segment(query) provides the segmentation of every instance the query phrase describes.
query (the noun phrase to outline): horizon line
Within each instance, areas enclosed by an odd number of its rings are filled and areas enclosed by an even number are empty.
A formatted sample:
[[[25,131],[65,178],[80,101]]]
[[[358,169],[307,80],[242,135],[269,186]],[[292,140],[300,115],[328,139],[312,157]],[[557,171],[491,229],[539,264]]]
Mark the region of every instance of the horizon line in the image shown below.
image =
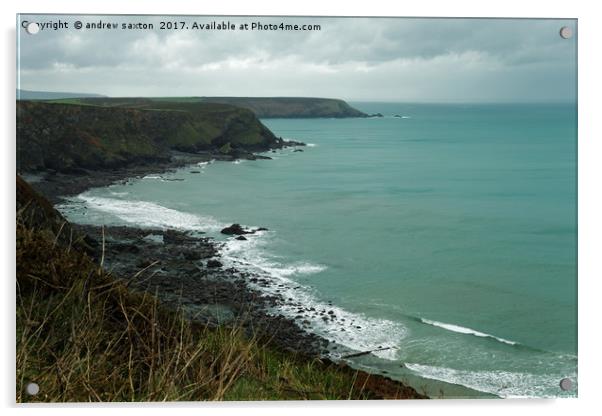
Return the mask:
[[[68,97],[71,98],[113,98],[117,99],[126,98],[294,98],[323,99],[342,100],[346,102],[365,103],[379,103],[390,104],[394,103],[415,104],[518,104],[561,104],[578,103],[577,96],[573,99],[536,99],[496,100],[471,100],[467,101],[457,100],[427,100],[423,101],[412,99],[397,99],[393,100],[387,99],[357,99],[310,96],[280,95],[263,96],[241,95],[132,95],[114,96],[93,92],[50,91],[32,90],[17,88],[17,99],[19,99],[19,91],[42,93],[58,94],[93,95],[88,97]]]

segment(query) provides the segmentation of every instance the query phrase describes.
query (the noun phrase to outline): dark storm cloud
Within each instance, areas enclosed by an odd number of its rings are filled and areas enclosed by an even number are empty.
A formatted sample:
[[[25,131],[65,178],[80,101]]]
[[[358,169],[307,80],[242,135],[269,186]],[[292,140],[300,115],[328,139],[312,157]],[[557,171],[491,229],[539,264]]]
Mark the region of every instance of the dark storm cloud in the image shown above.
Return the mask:
[[[21,89],[96,92],[115,96],[148,95],[283,95],[328,96],[359,100],[459,101],[565,100],[574,98],[576,41],[560,39],[558,29],[564,25],[575,27],[574,21],[544,20],[346,18],[222,18],[202,17],[168,20],[204,23],[225,20],[238,24],[245,22],[319,24],[322,30],[311,32],[157,30],[161,17],[120,17],[24,16],[23,19],[36,21],[79,20],[83,22],[142,22],[155,24],[154,31],[127,31],[45,30],[34,37],[20,31],[20,59]]]

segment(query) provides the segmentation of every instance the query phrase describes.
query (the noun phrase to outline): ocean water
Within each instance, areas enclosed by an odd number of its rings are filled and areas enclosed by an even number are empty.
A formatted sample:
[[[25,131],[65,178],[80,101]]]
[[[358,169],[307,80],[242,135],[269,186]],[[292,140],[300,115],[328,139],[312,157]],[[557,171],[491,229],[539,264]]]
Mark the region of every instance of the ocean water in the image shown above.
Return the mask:
[[[484,393],[505,397],[576,396],[576,389],[563,393],[558,384],[564,376],[577,383],[576,107],[568,104],[440,105],[376,103],[353,103],[357,108],[370,113],[383,112],[384,118],[354,119],[271,119],[263,121],[276,135],[309,143],[302,153],[288,149],[268,154],[273,160],[207,163],[86,192],[58,207],[73,221],[93,223],[121,223],[202,231],[226,242],[223,254],[225,263],[267,275],[283,286],[283,293],[310,306],[332,310],[339,319],[327,322],[311,315],[303,318],[312,322],[308,329],[333,340],[332,356],[377,349],[383,350],[351,360],[355,366],[389,374],[442,397],[461,397]],[[218,234],[221,228],[234,222],[270,229],[241,242]],[[297,308],[283,309],[275,312],[296,315]],[[184,181],[166,181],[162,178],[178,178]]]

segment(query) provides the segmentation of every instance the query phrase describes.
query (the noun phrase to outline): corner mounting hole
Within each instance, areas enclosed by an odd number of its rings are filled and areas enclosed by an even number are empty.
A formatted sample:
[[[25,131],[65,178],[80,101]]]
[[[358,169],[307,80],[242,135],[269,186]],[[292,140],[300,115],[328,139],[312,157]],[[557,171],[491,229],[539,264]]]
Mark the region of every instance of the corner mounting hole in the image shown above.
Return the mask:
[[[37,395],[38,394],[40,389],[38,384],[34,382],[31,382],[27,384],[26,389],[26,393],[31,396]]]
[[[27,33],[33,35],[37,34],[40,30],[40,26],[35,22],[31,22],[27,24],[26,29]]]
[[[562,378],[564,379],[561,379],[559,384],[561,389],[564,391],[567,391],[572,389],[572,383],[571,379],[567,378]]]
[[[569,26],[565,26],[561,28],[559,32],[560,36],[564,39],[569,39],[573,36],[573,32],[572,28],[568,27]]]

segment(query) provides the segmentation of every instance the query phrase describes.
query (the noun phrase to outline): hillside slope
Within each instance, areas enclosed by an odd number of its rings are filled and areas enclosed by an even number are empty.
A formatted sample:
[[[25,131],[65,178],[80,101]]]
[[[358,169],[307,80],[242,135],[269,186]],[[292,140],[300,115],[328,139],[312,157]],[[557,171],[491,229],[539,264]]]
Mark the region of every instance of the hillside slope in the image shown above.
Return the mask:
[[[78,100],[74,103],[67,102],[17,101],[17,171],[29,171],[45,169],[67,172],[79,169],[99,169],[119,167],[131,164],[166,160],[170,158],[170,150],[193,152],[201,150],[218,150],[229,144],[228,149],[251,151],[262,151],[282,146],[282,140],[275,137],[249,110],[222,104],[157,102],[141,99],[134,102],[130,100],[126,102],[114,101],[112,106],[84,104]]]

